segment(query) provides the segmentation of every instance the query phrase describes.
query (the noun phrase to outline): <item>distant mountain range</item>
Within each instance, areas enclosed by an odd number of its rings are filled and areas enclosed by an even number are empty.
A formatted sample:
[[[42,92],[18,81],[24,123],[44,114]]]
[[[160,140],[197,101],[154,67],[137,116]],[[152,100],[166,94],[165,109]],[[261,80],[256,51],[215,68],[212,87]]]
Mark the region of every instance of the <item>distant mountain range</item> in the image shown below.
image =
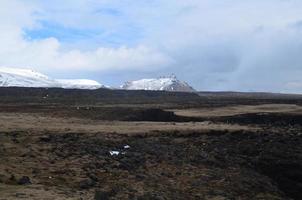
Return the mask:
[[[108,88],[113,89],[112,87],[106,86],[98,82],[93,80],[83,79],[54,79],[47,76],[41,73],[28,69],[5,67],[0,67],[0,87],[18,87],[53,88],[78,89],[91,89]],[[195,90],[185,82],[179,80],[174,76],[170,76],[166,77],[162,77],[153,79],[144,79],[133,81],[126,82],[120,89],[131,90],[155,90],[166,91],[189,92],[195,92]]]

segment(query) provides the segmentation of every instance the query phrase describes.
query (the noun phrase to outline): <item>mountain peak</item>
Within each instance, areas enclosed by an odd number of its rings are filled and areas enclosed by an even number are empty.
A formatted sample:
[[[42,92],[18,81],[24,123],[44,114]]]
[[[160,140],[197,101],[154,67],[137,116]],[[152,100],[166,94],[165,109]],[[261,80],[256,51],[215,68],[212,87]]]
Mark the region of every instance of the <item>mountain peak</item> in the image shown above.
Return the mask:
[[[162,76],[158,78],[148,79],[142,79],[134,81],[129,81],[125,83],[125,84],[121,86],[122,89],[133,90],[153,90],[166,91],[185,92],[195,92],[195,91],[188,83],[178,80],[176,76],[173,73],[172,75],[166,76]]]

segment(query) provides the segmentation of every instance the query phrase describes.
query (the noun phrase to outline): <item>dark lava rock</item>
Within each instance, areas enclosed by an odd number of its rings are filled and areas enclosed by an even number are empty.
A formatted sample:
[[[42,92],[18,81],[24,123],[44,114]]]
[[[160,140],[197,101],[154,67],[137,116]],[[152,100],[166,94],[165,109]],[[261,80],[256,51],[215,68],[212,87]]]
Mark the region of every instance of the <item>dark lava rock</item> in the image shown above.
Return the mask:
[[[144,180],[146,177],[145,176],[141,174],[137,174],[136,177],[137,180]]]
[[[79,184],[80,188],[83,189],[88,189],[94,186],[95,186],[96,182],[95,184],[95,181],[89,178],[88,179],[82,180]]]
[[[93,173],[87,173],[87,176],[92,180],[96,182],[98,181],[98,177]]]
[[[158,194],[147,193],[145,194],[144,195],[137,198],[139,200],[162,200],[166,199]]]
[[[47,143],[51,141],[51,137],[47,136],[42,136],[44,137],[40,137],[40,141],[43,142]]]
[[[26,185],[31,184],[30,178],[28,176],[24,176],[20,178],[17,183],[20,185]]]
[[[18,198],[25,198],[26,194],[24,193],[17,193],[14,195]]]
[[[95,192],[94,200],[109,200],[111,195],[110,192],[98,191]]]

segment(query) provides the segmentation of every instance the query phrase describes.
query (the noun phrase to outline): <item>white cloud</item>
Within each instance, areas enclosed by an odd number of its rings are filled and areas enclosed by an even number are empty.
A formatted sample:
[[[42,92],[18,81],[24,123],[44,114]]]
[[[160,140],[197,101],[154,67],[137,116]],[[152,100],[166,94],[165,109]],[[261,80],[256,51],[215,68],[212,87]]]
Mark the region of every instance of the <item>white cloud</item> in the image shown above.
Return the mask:
[[[28,66],[35,66],[36,69],[43,70],[49,69],[58,70],[80,70],[93,71],[116,70],[130,69],[143,70],[141,71],[148,70],[151,66],[153,70],[157,68],[169,65],[172,61],[172,60],[159,52],[144,46],[139,46],[130,48],[126,47],[112,48],[99,48],[93,51],[82,51],[77,49],[65,51],[62,50],[60,42],[54,38],[48,38],[37,41],[21,41],[21,43],[14,46],[14,49],[7,53],[3,53],[0,64],[5,65],[21,67]]]
[[[228,90],[247,90],[282,91],[286,90],[288,83],[295,82],[302,73],[302,61],[300,54],[302,50],[301,29],[302,11],[302,2],[297,0],[248,0],[244,1],[234,0],[166,0],[144,1],[122,0],[95,0],[85,1],[81,0],[49,1],[30,0],[26,1],[16,0],[2,0],[0,11],[0,65],[8,65],[20,67],[27,66],[43,71],[52,69],[65,71],[70,70],[103,72],[135,70],[145,72],[173,72],[190,82],[199,89]],[[72,44],[53,37],[36,40],[30,40],[23,30],[39,28],[41,19],[67,29],[86,30],[92,30],[96,32],[92,38],[88,38],[83,43],[96,48],[88,50],[76,45],[78,41]],[[111,35],[117,35],[122,38],[116,45],[106,44],[106,39],[110,39]],[[142,37],[127,40],[137,34]]]
[[[122,46],[117,48],[112,48],[100,47],[95,50],[89,51],[83,51],[79,49],[75,49],[65,50],[60,41],[55,38],[49,38],[37,40],[29,40],[24,36],[23,29],[26,28],[33,28],[38,25],[36,21],[42,17],[39,14],[35,15],[36,12],[43,12],[40,8],[30,5],[23,4],[22,1],[12,0],[4,0],[1,7],[0,14],[1,19],[0,24],[1,31],[0,36],[1,47],[0,48],[0,64],[19,67],[29,66],[40,70],[47,69],[66,70],[70,69],[75,70],[88,70],[97,71],[110,70],[129,69],[148,70],[151,66],[154,71],[155,68],[165,66],[171,63],[171,59],[165,55],[151,47],[140,45],[133,47]],[[81,8],[81,4],[75,4],[78,5],[77,9]],[[76,15],[78,13],[71,13]]]
[[[289,82],[284,85],[284,88],[281,89],[283,89],[282,92],[291,93],[301,93],[302,89],[302,81],[291,81],[293,82]]]

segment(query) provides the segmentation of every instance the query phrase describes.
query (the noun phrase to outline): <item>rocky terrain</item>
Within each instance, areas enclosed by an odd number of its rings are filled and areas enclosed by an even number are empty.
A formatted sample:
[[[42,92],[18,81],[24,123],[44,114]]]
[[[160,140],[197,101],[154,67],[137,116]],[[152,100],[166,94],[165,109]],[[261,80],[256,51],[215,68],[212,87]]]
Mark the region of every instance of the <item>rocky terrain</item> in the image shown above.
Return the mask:
[[[31,199],[35,200],[46,199],[93,199],[97,200],[118,199],[158,200],[167,199],[243,200],[254,199],[292,199],[297,200],[302,198],[302,101],[300,96],[253,95],[218,95],[213,93],[200,96],[196,94],[137,91],[85,90],[0,88],[0,101],[0,199]]]

